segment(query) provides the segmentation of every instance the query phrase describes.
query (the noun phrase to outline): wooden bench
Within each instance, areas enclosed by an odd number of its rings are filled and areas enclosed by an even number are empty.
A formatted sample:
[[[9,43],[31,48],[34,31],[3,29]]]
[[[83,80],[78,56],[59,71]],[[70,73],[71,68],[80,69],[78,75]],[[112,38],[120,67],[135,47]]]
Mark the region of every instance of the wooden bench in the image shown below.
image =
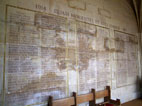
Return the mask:
[[[53,101],[53,97],[51,96],[49,97],[48,102],[48,106],[77,106],[77,105],[82,103],[89,102],[89,106],[105,106],[105,104],[110,103],[110,104],[114,104],[119,106],[120,105],[120,101],[118,98],[116,101],[111,99],[111,91],[109,86],[107,86],[105,90],[101,91],[95,92],[95,89],[93,89],[92,88],[91,93],[82,95],[77,95],[74,91],[73,93],[73,97],[66,98],[62,99],[56,100]],[[104,102],[98,104],[96,103],[96,99],[100,99],[98,98],[104,98]]]
[[[100,98],[104,98],[104,102],[96,104],[95,102],[95,106],[105,106],[107,104],[111,104],[119,106],[121,103],[120,104],[120,99],[114,100],[111,99],[111,93],[110,86],[106,86],[106,89],[103,91],[99,91],[100,93],[97,97],[97,93],[96,96],[96,98],[99,99]]]

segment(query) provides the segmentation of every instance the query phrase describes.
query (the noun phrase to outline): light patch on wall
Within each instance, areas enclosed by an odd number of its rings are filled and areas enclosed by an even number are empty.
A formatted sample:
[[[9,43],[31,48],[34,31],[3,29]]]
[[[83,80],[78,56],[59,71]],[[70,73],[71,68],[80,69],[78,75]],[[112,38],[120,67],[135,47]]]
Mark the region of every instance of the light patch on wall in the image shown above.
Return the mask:
[[[98,8],[98,14],[107,18],[111,19],[111,15],[110,11],[107,10],[103,8]]]
[[[68,4],[69,7],[72,8],[82,10],[84,10],[85,12],[86,8],[86,4],[85,0],[67,0]]]

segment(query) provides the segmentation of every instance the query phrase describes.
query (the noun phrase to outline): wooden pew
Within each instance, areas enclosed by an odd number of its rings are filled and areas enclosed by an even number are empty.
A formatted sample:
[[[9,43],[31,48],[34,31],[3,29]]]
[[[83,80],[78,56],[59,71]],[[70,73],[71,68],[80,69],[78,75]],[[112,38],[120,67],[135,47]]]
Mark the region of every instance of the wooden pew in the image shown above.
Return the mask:
[[[77,106],[77,105],[82,103],[89,102],[89,106],[95,106],[96,101],[95,96],[95,89],[92,89],[91,93],[77,96],[77,95],[74,91],[73,93],[75,104],[72,106]]]
[[[100,103],[96,104],[98,103],[95,103],[95,106],[105,106],[107,104],[111,104],[115,105],[120,106],[121,102],[120,104],[120,99],[114,100],[111,99],[111,93],[110,86],[106,86],[106,89],[102,91],[97,92],[96,95],[96,99],[103,98],[104,98],[104,102]]]
[[[74,91],[73,93],[73,97],[66,98],[62,99],[56,100],[53,101],[53,98],[50,96],[48,100],[48,106],[77,106],[77,105],[82,103],[89,102],[89,106],[105,106],[105,104],[109,103],[117,105],[120,105],[120,101],[118,98],[116,101],[109,98],[111,98],[111,93],[110,88],[108,85],[105,90],[101,91],[95,92],[95,89],[92,89],[91,93],[82,95],[77,95]],[[104,98],[104,102],[102,103],[96,104],[96,99],[100,99],[98,98]]]

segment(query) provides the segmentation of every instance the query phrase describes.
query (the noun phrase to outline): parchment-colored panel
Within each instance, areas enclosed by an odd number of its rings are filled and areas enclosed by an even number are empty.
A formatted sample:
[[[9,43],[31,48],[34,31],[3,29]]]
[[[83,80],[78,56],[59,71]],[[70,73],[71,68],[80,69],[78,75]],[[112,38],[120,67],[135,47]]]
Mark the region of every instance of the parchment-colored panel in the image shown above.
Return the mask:
[[[97,87],[96,86],[96,70],[95,65],[96,67],[96,55],[95,51],[93,47],[93,43],[95,42],[96,34],[96,26],[91,25],[83,23],[79,22],[81,23],[77,23],[77,32],[78,48],[78,58],[79,74],[79,92],[80,94],[89,92],[89,89]]]
[[[95,65],[96,61],[92,59],[92,61],[90,58],[89,63],[88,69],[84,70],[79,72],[79,94],[81,94],[88,93],[91,88],[96,88],[97,78],[97,74],[95,66],[97,65]]]
[[[106,85],[110,85],[111,76],[109,58],[109,49],[108,51],[109,46],[109,40],[107,45],[106,40],[105,42],[106,38],[109,38],[109,30],[105,28],[97,27],[92,25],[80,23],[78,25],[77,23],[78,28],[77,32],[78,42],[78,48],[79,54],[78,52],[79,60],[78,58],[79,70],[79,87],[80,87],[79,91],[83,93],[83,92],[87,92],[89,88],[87,87],[90,87],[90,89],[95,87],[96,88],[101,89],[105,87]],[[106,48],[107,46],[108,48]],[[90,85],[87,85],[88,84]]]
[[[44,78],[46,82],[42,84],[44,84],[47,85],[43,88],[47,89],[48,94],[54,96],[54,99],[62,98],[66,96],[66,91],[67,85],[66,87],[67,75],[66,69],[67,71],[66,51],[67,35],[66,23],[67,25],[66,19],[64,18],[59,17],[55,16],[39,14],[37,14],[35,15],[36,25],[39,29],[40,27],[41,33],[41,66],[44,73],[42,74],[46,77]]]
[[[38,55],[38,51],[39,51],[38,47],[34,46],[23,45],[19,45],[9,44],[8,46],[7,44],[8,52],[7,50],[8,55],[6,63],[7,68],[7,73],[6,77],[7,81],[7,89],[6,100],[7,106],[12,105],[24,105],[28,104],[27,101],[29,98],[30,100],[29,95],[27,92],[31,92],[38,91],[39,87],[35,84],[37,84],[37,81],[41,75],[40,65],[40,61]],[[15,98],[12,97],[14,96]],[[34,96],[34,93],[33,94]],[[23,96],[24,95],[26,96]]]
[[[87,52],[85,53],[93,53],[95,49],[94,49],[93,45],[94,47],[94,41],[95,43],[97,31],[96,26],[84,23],[78,22],[77,25],[77,38],[79,47],[78,45],[78,50],[81,54],[81,52],[83,53]]]
[[[94,43],[94,47],[97,52],[106,52],[108,50],[109,46],[107,43],[109,42],[105,41],[109,38],[109,30],[105,28],[99,27],[97,27],[97,33],[96,42]]]
[[[67,55],[66,53],[67,57],[67,62],[68,78],[68,90],[69,96],[72,96],[72,92],[77,92],[78,90],[78,60],[77,55],[78,57],[77,50],[78,44],[77,39],[76,26],[77,26],[76,22],[72,20],[68,20],[68,29],[67,44],[67,49],[68,47],[67,51]]]
[[[106,85],[110,85],[111,76],[110,67],[110,45],[109,40],[108,40],[110,35],[109,34],[109,30],[105,28],[97,27],[97,31],[96,46],[96,53],[97,51],[96,55],[97,59],[96,61],[97,77],[97,89],[100,90],[98,89],[103,89]]]
[[[98,52],[97,55],[97,62],[96,60],[97,64],[96,66],[97,70],[97,89],[101,89],[108,85],[110,85],[111,76],[110,67],[110,58],[109,54],[110,56],[109,52]]]
[[[7,15],[9,22],[7,25],[7,53],[6,62],[7,76],[6,74],[7,83],[6,106],[21,106],[33,104],[47,101],[47,97],[50,95],[54,96],[55,99],[62,98],[66,96],[66,83],[67,79],[66,66],[66,60],[65,62],[66,54],[66,33],[65,28],[66,20],[63,18],[46,15],[39,14],[32,11],[26,10],[10,7],[8,7],[8,13]],[[42,24],[38,24],[39,20]],[[47,22],[47,24],[43,24]]]
[[[37,13],[35,16],[35,25],[41,28],[51,29],[54,30],[58,32],[63,31],[67,31],[66,26],[66,18],[58,17],[59,16],[49,15],[41,14]]]
[[[41,46],[46,47],[66,47],[66,45],[67,33],[62,31],[58,32],[57,31],[53,29],[54,30],[46,29],[41,29]]]
[[[137,50],[138,46],[138,41],[137,36],[132,35],[119,32],[115,32],[115,39],[114,37],[116,44],[116,55],[115,59],[117,60],[116,64],[117,76],[117,85],[118,87],[136,83],[138,72],[137,60],[138,58],[138,51],[137,53],[138,49]],[[119,45],[118,43],[119,40]],[[124,43],[121,43],[122,42]]]
[[[66,67],[65,55],[66,57],[65,53],[65,49],[63,48],[46,48],[42,47],[41,50],[42,59],[41,57],[42,63],[42,69],[45,71],[56,71],[54,72],[59,71],[63,71],[67,68]]]

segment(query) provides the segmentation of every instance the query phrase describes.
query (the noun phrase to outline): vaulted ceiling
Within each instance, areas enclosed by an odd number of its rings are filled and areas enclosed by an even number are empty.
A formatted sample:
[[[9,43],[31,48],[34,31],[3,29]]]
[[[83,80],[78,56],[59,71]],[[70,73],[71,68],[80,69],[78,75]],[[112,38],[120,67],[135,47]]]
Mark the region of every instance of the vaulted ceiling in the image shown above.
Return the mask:
[[[140,33],[141,31],[142,33],[142,0],[127,0],[130,4],[133,9],[134,10],[137,21]]]

